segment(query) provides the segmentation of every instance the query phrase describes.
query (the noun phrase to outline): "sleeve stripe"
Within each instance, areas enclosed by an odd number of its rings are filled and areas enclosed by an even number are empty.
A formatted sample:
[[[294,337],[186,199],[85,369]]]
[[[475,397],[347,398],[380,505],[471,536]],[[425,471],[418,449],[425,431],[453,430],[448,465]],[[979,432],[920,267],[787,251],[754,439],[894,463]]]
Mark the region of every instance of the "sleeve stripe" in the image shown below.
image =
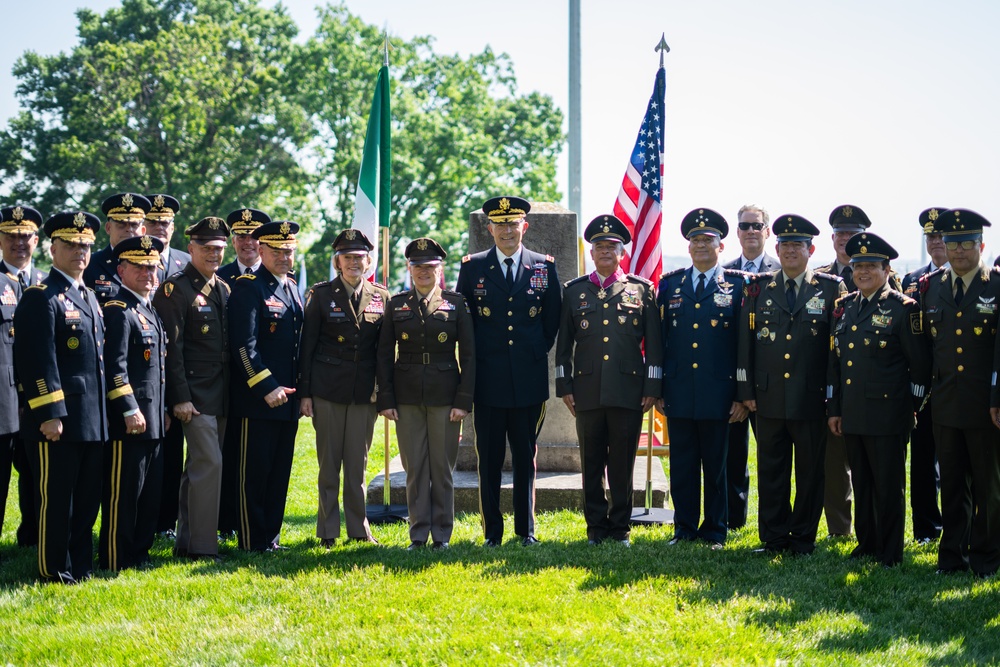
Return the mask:
[[[248,380],[248,386],[252,387],[268,377],[270,377],[271,373],[269,369],[266,369],[261,372],[255,375]]]
[[[28,404],[30,409],[36,409],[43,406],[54,403],[59,402],[64,400],[64,394],[63,390],[57,390],[57,391],[37,397],[33,399],[29,399]]]
[[[109,400],[113,400],[121,397],[127,395],[133,394],[133,390],[130,384],[126,384],[113,390],[108,392],[107,396]]]
[[[662,368],[659,366],[650,366],[648,372],[648,379],[653,379],[655,380],[662,379]]]

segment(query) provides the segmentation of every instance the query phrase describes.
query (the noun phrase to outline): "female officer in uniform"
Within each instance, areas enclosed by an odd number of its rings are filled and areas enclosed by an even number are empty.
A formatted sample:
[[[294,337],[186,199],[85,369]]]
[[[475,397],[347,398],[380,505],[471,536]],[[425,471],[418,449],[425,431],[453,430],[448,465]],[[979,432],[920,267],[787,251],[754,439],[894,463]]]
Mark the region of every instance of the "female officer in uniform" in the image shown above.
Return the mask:
[[[405,251],[414,288],[391,297],[380,336],[378,352],[378,408],[381,415],[398,422],[396,430],[401,459],[406,473],[406,493],[410,525],[410,551],[424,546],[430,535],[435,549],[448,548],[454,521],[454,492],[452,476],[457,458],[461,420],[472,410],[474,382],[474,337],[470,312],[463,295],[440,288],[441,264],[447,253],[433,239],[421,238],[410,243]]]

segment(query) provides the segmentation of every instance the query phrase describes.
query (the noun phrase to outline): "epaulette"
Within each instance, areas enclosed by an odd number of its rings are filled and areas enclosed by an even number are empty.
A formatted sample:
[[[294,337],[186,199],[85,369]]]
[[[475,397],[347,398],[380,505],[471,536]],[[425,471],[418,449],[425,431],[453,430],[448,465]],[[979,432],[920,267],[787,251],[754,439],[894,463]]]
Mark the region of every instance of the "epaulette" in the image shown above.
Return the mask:
[[[243,274],[238,276],[236,280],[241,280],[246,279],[255,280],[256,276],[252,273],[248,274]]]
[[[403,290],[393,294],[390,298],[394,299],[401,296],[405,296],[409,294],[411,290]]]
[[[627,278],[635,282],[649,286],[653,286],[652,281],[644,277],[634,274],[627,274]]]
[[[750,278],[753,274],[744,271],[740,269],[726,268],[722,268],[723,275],[730,275],[739,276],[746,280]]]
[[[554,263],[555,260],[553,256],[551,255],[546,255],[545,257],[545,261]]]
[[[119,300],[110,300],[105,303],[105,307],[113,306],[123,308],[121,309],[126,309],[128,305],[124,302]]]
[[[466,263],[471,260],[471,254],[466,254],[468,255],[463,256],[461,261],[462,263]]]
[[[35,289],[40,289],[44,290],[46,286],[40,283],[36,283],[35,285],[30,285],[32,286],[27,287],[25,291]]]
[[[893,289],[888,290],[888,295],[896,299],[906,306],[914,305],[918,302],[904,294]]]
[[[564,289],[569,287],[571,285],[583,281],[589,280],[589,274],[585,274],[572,279],[564,283]]]
[[[753,283],[764,282],[770,282],[774,277],[776,272],[768,272],[764,273],[750,274],[749,281]]]
[[[321,287],[331,284],[331,281],[323,281],[313,284],[313,285],[311,289],[314,290]]]
[[[442,289],[442,294],[447,294],[447,295],[463,297],[464,298],[463,294],[454,290]]]
[[[662,274],[660,278],[661,281],[683,272],[687,269],[683,267],[674,270],[670,272]]]
[[[815,271],[814,269],[813,275],[814,277],[829,280],[836,282],[843,282],[843,278],[840,277],[833,274],[823,272]]]
[[[845,294],[835,299],[834,306],[839,307],[842,303],[858,294],[858,290],[856,290]]]
[[[384,284],[377,282],[374,281],[370,284],[374,287],[380,288],[385,290],[388,291],[388,289]]]
[[[929,280],[934,277],[940,274],[945,273],[949,270],[945,267],[939,267],[932,271],[921,276],[920,280]]]

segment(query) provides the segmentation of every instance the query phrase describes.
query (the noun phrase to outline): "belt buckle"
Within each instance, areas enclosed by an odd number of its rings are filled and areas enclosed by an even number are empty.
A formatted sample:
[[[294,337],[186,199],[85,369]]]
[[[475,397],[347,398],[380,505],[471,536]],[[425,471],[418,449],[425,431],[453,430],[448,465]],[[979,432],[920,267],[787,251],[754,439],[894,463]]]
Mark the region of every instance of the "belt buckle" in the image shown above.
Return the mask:
[[[422,354],[422,363],[427,366],[430,362],[429,357],[429,353],[425,352],[423,353]]]

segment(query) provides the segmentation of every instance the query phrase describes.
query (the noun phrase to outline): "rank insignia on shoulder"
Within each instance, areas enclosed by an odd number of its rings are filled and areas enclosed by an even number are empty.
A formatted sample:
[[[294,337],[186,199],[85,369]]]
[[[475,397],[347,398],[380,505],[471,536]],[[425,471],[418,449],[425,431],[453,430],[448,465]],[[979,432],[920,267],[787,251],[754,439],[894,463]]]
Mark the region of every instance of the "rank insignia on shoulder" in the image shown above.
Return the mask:
[[[471,260],[471,255],[470,255],[466,254],[468,255],[463,256],[461,261],[462,263],[466,263]]]
[[[105,307],[113,306],[115,307],[119,307],[123,309],[127,308],[127,304],[125,302],[118,300],[111,300],[106,302]]]
[[[546,255],[545,258],[547,262],[553,262],[554,264],[554,257],[551,255]]]
[[[255,280],[256,276],[255,275],[251,273],[252,274],[243,274],[237,277],[237,280],[245,280],[243,279]]]

